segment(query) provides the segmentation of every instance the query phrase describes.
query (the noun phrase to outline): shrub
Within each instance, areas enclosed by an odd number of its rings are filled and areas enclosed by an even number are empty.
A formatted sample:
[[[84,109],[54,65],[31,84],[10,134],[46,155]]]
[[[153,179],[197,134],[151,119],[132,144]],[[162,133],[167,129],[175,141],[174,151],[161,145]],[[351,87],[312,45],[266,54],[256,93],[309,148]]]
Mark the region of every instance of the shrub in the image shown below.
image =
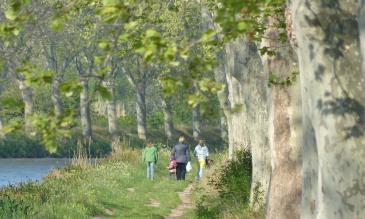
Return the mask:
[[[214,189],[217,193],[217,194],[209,192],[212,190],[203,185],[197,187],[195,191],[198,195],[196,203],[196,211],[195,211],[197,218],[204,218],[208,219],[221,218],[263,218],[251,209],[249,204],[250,198],[251,177],[252,171],[251,155],[249,151],[238,151],[235,156],[235,159],[224,163],[221,167],[218,167],[208,179],[208,186]]]
[[[218,191],[220,197],[224,199],[233,200],[242,203],[249,203],[251,181],[252,167],[252,163],[251,152],[244,150],[237,152],[234,160],[229,161],[221,167],[219,171],[214,174],[209,180],[209,184]]]

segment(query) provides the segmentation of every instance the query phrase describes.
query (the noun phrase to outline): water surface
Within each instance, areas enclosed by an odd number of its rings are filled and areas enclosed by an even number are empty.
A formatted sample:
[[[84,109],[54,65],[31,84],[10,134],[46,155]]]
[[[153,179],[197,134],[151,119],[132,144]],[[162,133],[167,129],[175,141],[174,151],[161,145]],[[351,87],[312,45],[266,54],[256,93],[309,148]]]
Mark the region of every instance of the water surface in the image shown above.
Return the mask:
[[[12,158],[8,159],[0,159],[0,188],[12,184],[17,184],[21,182],[32,181],[39,181],[51,171],[55,169],[63,167],[70,162],[70,159],[41,158]]]

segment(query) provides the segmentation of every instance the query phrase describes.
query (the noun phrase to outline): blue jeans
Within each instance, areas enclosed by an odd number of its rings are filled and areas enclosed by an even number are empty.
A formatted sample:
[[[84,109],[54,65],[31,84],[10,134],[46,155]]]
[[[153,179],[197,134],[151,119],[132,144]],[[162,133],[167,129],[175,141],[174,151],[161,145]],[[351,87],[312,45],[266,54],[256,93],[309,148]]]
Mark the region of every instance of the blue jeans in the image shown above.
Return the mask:
[[[147,178],[153,180],[154,176],[154,162],[147,162]]]

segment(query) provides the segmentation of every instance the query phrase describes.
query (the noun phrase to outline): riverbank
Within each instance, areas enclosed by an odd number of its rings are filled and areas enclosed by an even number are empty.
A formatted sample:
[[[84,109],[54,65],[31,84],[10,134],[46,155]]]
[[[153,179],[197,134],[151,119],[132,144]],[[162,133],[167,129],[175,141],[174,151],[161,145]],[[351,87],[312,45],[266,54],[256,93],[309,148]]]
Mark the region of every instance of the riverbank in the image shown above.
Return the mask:
[[[178,206],[180,200],[177,192],[183,191],[189,183],[189,181],[180,182],[176,181],[170,181],[166,170],[166,166],[168,162],[168,152],[160,152],[160,160],[157,166],[155,181],[149,181],[145,179],[145,167],[141,161],[141,150],[127,150],[96,164],[83,164],[66,167],[65,169],[55,171],[50,174],[40,183],[28,183],[15,187],[10,187],[0,190],[0,218],[103,218],[107,217],[122,218],[159,218],[169,215],[172,209]]]

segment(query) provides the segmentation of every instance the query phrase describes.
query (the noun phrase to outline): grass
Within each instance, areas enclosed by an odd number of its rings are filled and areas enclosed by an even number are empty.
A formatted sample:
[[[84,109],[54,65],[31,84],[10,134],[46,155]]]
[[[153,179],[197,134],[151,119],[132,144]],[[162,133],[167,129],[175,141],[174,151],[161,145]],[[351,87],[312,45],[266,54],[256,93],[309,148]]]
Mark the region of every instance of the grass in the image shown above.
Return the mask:
[[[176,207],[180,202],[179,198],[176,192],[181,191],[186,187],[189,182],[169,181],[166,169],[168,155],[168,151],[159,153],[161,158],[156,169],[156,179],[153,181],[148,181],[145,176],[145,167],[141,162],[141,150],[126,150],[112,157],[104,160],[100,164],[88,165],[70,166],[62,170],[55,171],[47,176],[42,183],[28,183],[15,187],[9,187],[0,191],[0,218],[89,218],[95,216],[110,218],[162,218],[170,213],[170,210]],[[158,207],[147,206],[153,202],[160,203]]]
[[[50,173],[41,183],[27,183],[14,187],[8,187],[0,191],[0,218],[93,218],[162,218],[168,215],[173,208],[180,204],[180,200],[176,192],[184,190],[187,185],[192,182],[195,176],[196,164],[193,159],[193,169],[188,175],[188,181],[173,181],[169,180],[167,169],[169,151],[161,149],[160,154],[160,160],[157,166],[154,181],[146,180],[145,166],[141,161],[141,150],[125,149],[111,157],[104,159],[99,164],[86,164],[81,162],[77,165],[70,166]],[[228,219],[263,218],[263,209],[254,212],[250,207],[249,200],[251,170],[250,169],[251,159],[249,154],[238,155],[235,161],[229,162],[225,156],[225,152],[210,155],[215,162],[215,166],[205,170],[203,179],[198,183],[194,183],[194,188],[192,194],[193,204],[197,207],[193,209],[188,209],[184,212],[183,219],[192,219],[196,218],[203,219]],[[152,204],[158,206],[148,206]]]

